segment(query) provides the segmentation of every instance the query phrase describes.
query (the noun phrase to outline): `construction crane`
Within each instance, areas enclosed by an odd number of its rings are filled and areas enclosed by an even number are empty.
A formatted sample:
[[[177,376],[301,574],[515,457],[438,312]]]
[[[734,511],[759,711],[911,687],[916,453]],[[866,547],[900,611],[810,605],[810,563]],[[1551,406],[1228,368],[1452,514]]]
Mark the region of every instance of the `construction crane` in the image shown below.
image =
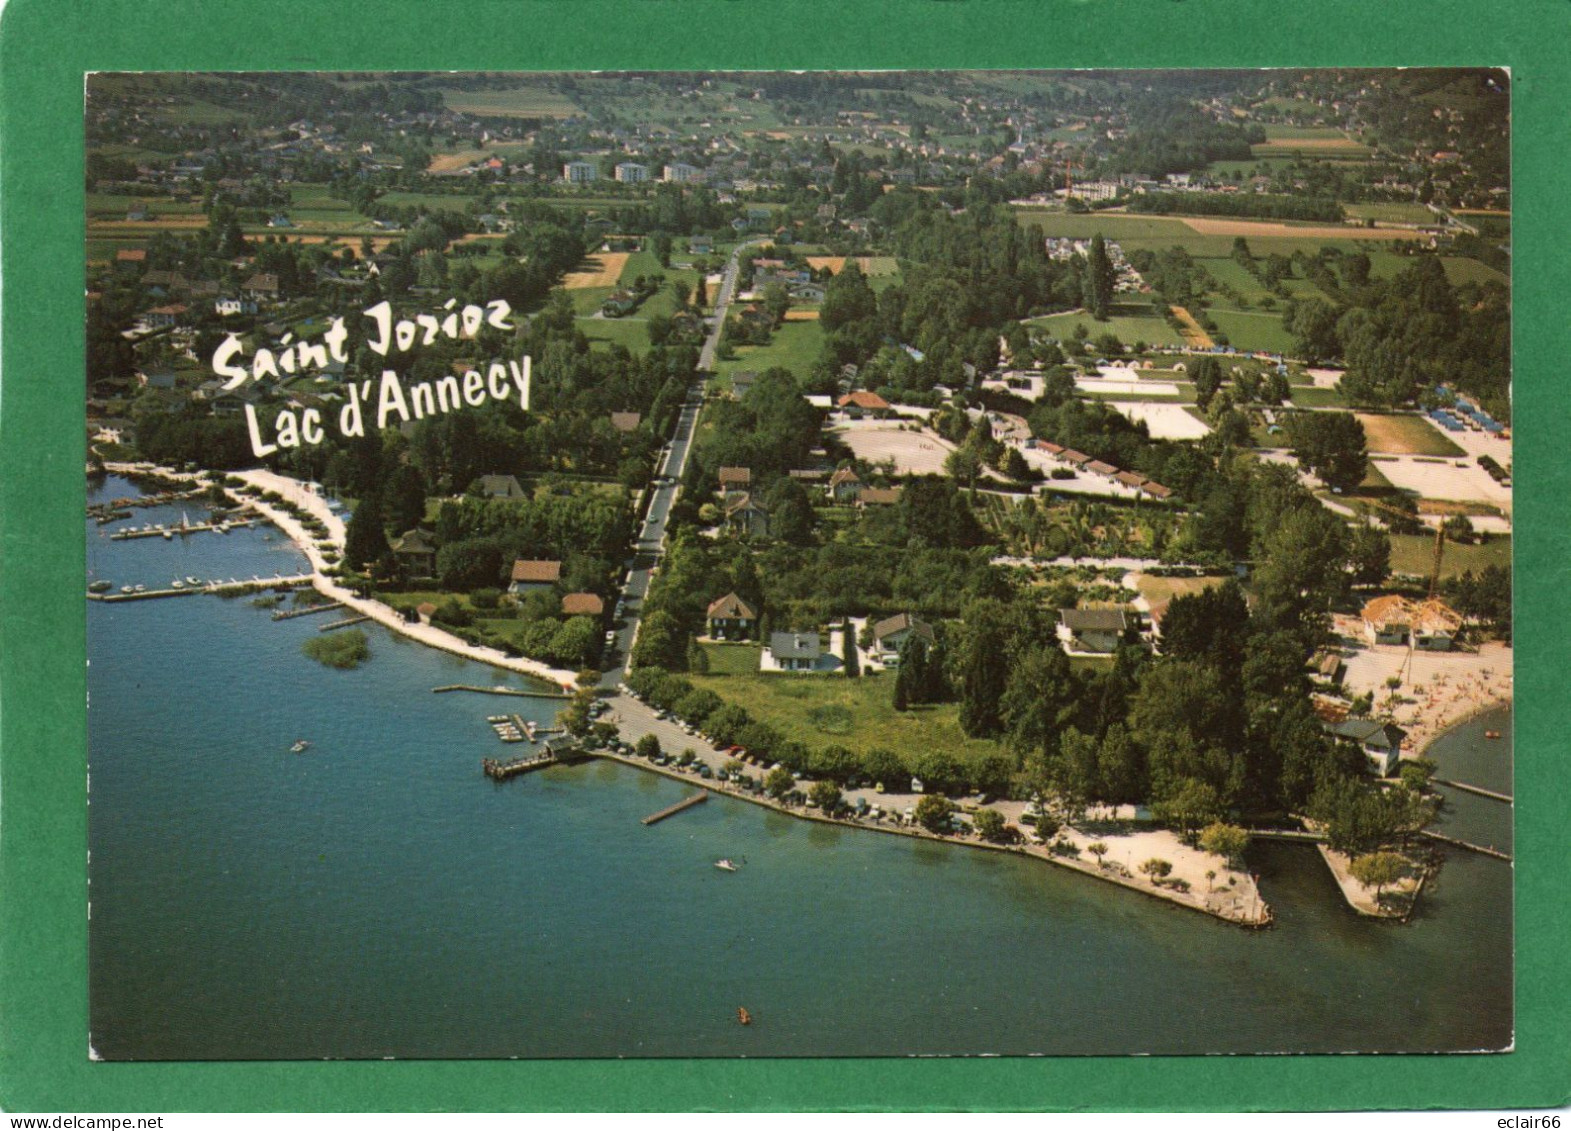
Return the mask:
[[[1433,560],[1428,596],[1431,601],[1436,597],[1440,579],[1440,574],[1444,549],[1444,523],[1443,521],[1436,527]]]

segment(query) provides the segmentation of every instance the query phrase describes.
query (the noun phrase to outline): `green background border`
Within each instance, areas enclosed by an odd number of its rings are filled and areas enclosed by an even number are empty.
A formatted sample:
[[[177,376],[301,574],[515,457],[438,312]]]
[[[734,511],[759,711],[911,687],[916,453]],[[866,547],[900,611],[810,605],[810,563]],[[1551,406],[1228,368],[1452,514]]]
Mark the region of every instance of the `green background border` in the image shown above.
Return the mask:
[[[0,1048],[0,1104],[8,1111],[250,1110],[947,1109],[1255,1110],[1557,1106],[1568,1097],[1568,800],[1560,668],[1568,657],[1562,592],[1571,480],[1567,451],[1567,232],[1571,230],[1571,5],[1562,0],[1473,5],[1455,0],[1270,0],[898,0],[810,3],[799,0],[479,0],[453,5],[411,0],[324,3],[140,0],[13,0],[0,16],[0,350]],[[1096,1059],[93,1064],[86,1059],[85,690],[82,599],[82,77],[85,70],[947,68],[951,67],[1508,65],[1513,71],[1515,146],[1517,573],[1517,1051],[1497,1056]]]

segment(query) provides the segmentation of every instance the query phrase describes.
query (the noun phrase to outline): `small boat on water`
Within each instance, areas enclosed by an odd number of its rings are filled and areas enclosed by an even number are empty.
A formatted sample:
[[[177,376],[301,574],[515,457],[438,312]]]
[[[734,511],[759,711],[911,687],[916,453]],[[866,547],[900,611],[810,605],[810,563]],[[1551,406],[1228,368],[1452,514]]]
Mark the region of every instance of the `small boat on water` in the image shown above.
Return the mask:
[[[126,594],[134,593],[134,587],[131,585],[122,585],[120,591],[121,593]]]
[[[1485,732],[1484,738],[1489,739],[1497,739],[1501,738],[1501,732],[1496,730],[1489,730]]]
[[[145,584],[138,584],[134,587],[134,591],[138,593],[145,592],[146,588]]]
[[[294,742],[290,748],[290,752],[298,754],[303,752],[310,747],[311,743],[303,738]]]
[[[739,865],[729,858],[723,858],[715,862],[715,867],[723,871],[730,872],[735,872],[739,870]]]
[[[161,531],[162,537],[166,540],[172,540],[173,534],[170,530],[166,529]]]
[[[99,593],[106,592],[112,588],[112,582],[108,580],[99,580],[91,583],[88,587],[90,592]]]
[[[739,1024],[746,1026],[752,1024],[752,1017],[748,1010],[744,1007],[739,1006],[737,1010],[737,1017]]]
[[[194,576],[187,576],[184,580],[187,585],[194,586],[201,584],[200,579]]]
[[[184,582],[178,579],[176,579],[171,582],[171,588],[177,590],[184,589]]]

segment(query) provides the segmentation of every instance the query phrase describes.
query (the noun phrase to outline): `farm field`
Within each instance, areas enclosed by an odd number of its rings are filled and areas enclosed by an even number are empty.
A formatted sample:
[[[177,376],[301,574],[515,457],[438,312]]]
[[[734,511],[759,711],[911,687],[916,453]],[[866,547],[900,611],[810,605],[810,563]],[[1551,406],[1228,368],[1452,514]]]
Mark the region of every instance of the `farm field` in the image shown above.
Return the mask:
[[[1512,536],[1496,534],[1480,544],[1460,544],[1448,541],[1445,546],[1441,570],[1442,579],[1456,577],[1470,570],[1476,574],[1491,565],[1511,568]],[[1391,571],[1395,573],[1427,577],[1433,566],[1434,536],[1430,534],[1407,535],[1391,534]]]
[[[445,105],[456,112],[496,117],[545,118],[566,118],[581,112],[581,108],[561,92],[537,86],[507,89],[460,90],[444,89],[440,92]]]
[[[1372,219],[1377,222],[1427,224],[1435,223],[1437,219],[1427,206],[1416,202],[1366,202],[1344,204],[1344,210],[1349,217],[1361,220]]]
[[[774,331],[771,342],[765,346],[736,346],[737,357],[733,360],[716,362],[716,371],[725,375],[737,370],[762,371],[773,366],[783,366],[799,376],[807,374],[818,357],[823,343],[824,333],[817,320],[784,323]]]
[[[841,676],[780,673],[739,675],[711,674],[686,676],[696,688],[711,690],[726,701],[743,706],[753,718],[773,726],[785,738],[816,747],[832,744],[842,745],[859,754],[880,748],[902,751],[942,750],[965,762],[998,752],[992,741],[968,738],[960,728],[958,704],[917,706],[900,713],[893,708],[893,676],[886,673],[850,679]]]
[[[858,267],[864,275],[871,277],[897,274],[899,270],[897,260],[891,256],[859,256],[854,258]],[[806,256],[806,261],[815,271],[827,268],[836,275],[844,268],[847,258],[843,256]]]
[[[1283,326],[1280,315],[1273,312],[1232,310],[1212,307],[1208,313],[1233,348],[1280,354],[1290,353],[1293,345],[1293,337]]]
[[[1354,228],[1348,225],[1306,224],[1224,217],[1187,217],[1179,221],[1201,235],[1242,236],[1252,242],[1259,237],[1304,240],[1310,239],[1331,240],[1356,238],[1373,240],[1414,239],[1426,238],[1420,233],[1406,229],[1374,229]]]
[[[1473,259],[1464,257],[1446,256],[1441,259],[1449,282],[1456,286],[1471,283],[1497,283],[1503,286],[1510,286],[1510,276],[1488,265]]]
[[[599,252],[588,257],[578,269],[565,275],[561,285],[569,291],[589,288],[613,288],[618,284],[630,253]]]
[[[1092,340],[1104,333],[1112,333],[1127,345],[1141,340],[1148,344],[1181,347],[1185,344],[1183,337],[1150,307],[1114,307],[1119,310],[1148,310],[1147,314],[1114,314],[1105,322],[1098,322],[1087,312],[1071,312],[1046,316],[1030,320],[1029,324],[1060,339],[1072,338],[1076,324],[1083,324]]]
[[[1180,306],[1173,306],[1169,309],[1182,325],[1181,333],[1186,344],[1201,349],[1210,349],[1216,344],[1187,308]]]
[[[1410,454],[1432,456],[1457,457],[1465,454],[1464,450],[1447,438],[1425,418],[1416,415],[1355,413],[1355,417],[1364,429],[1368,452],[1383,454]]]

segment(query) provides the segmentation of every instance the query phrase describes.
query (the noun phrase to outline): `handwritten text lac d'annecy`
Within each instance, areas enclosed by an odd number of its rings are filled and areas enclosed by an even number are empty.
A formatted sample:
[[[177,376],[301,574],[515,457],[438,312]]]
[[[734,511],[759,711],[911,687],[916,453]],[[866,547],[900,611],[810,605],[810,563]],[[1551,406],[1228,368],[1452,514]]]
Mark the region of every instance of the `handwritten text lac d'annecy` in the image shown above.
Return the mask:
[[[518,360],[492,360],[460,375],[451,375],[405,387],[394,369],[383,369],[379,380],[347,381],[342,388],[346,401],[338,413],[337,426],[342,437],[362,437],[365,433],[365,406],[371,404],[375,385],[375,427],[379,430],[394,424],[515,397],[523,410],[530,408],[531,358],[527,355]],[[242,341],[232,333],[216,348],[211,365],[226,391],[265,377],[276,379],[325,369],[331,362],[348,363],[348,332],[342,318],[334,318],[319,341],[292,341],[292,332],[282,336],[279,350],[258,349],[246,360]],[[441,338],[473,338],[483,326],[512,332],[510,304],[500,299],[457,309],[457,300],[448,300],[441,315],[421,313],[410,319],[394,319],[391,305],[386,300],[362,312],[373,323],[364,345],[382,357],[406,353],[417,345],[431,345]],[[260,458],[288,448],[321,443],[325,436],[321,411],[313,407],[281,409],[274,418],[266,439],[253,404],[243,406],[254,456]]]

